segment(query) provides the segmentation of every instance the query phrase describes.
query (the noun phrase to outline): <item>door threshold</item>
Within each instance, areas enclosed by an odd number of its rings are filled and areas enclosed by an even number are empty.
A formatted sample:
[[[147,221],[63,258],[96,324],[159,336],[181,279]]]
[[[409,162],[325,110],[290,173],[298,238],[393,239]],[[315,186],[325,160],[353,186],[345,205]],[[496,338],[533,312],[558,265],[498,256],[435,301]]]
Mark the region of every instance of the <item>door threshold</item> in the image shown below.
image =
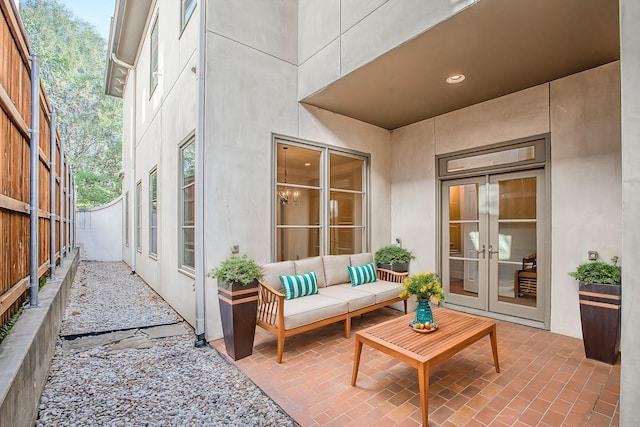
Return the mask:
[[[445,307],[466,313],[508,322],[545,330],[549,330],[543,322],[512,316],[496,313],[486,311],[454,304],[449,303],[445,303]]]

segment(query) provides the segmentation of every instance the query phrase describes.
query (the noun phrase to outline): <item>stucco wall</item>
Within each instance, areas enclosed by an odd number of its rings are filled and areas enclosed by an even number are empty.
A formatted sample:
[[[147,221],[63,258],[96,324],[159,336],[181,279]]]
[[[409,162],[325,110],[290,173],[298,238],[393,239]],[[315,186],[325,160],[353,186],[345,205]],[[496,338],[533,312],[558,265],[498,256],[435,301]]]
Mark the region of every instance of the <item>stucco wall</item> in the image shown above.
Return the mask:
[[[392,236],[402,238],[403,244],[415,252],[418,258],[412,263],[412,270],[437,269],[436,248],[437,225],[436,218],[437,174],[435,168],[435,155],[551,132],[551,255],[551,331],[581,338],[577,285],[568,275],[580,263],[586,261],[588,250],[597,250],[606,262],[614,255],[621,256],[622,248],[620,114],[619,64],[617,62],[581,73],[394,130],[391,137],[392,169]]]
[[[122,260],[122,211],[123,197],[121,196],[108,204],[103,206],[91,209],[85,209],[76,211],[76,240],[80,250],[80,256],[82,259],[99,261],[109,261],[113,262]]]
[[[475,0],[432,0],[426,8],[423,0],[352,0],[348,1],[330,0],[319,1],[313,0],[299,0],[299,37],[298,60],[300,65],[299,78],[299,99],[304,98],[374,59],[397,46],[411,39],[472,4]]]
[[[194,133],[196,122],[197,101],[196,90],[196,75],[191,69],[197,65],[197,52],[200,6],[196,8],[183,32],[180,27],[180,3],[168,0],[158,0],[148,19],[136,64],[136,71],[129,75],[124,96],[123,181],[123,194],[129,191],[129,246],[125,245],[123,238],[122,257],[133,269],[132,257],[135,253],[135,272],[166,300],[191,324],[195,324],[195,296],[193,275],[179,270],[179,227],[178,184],[180,178],[179,147]],[[158,205],[157,226],[157,255],[150,254],[150,172],[157,167],[157,201]],[[157,16],[158,22],[158,84],[152,94],[150,86],[150,27]],[[142,207],[140,250],[135,249],[135,186],[139,180],[142,185],[141,197]],[[131,151],[135,140],[135,158]],[[134,109],[134,91],[136,100]]]

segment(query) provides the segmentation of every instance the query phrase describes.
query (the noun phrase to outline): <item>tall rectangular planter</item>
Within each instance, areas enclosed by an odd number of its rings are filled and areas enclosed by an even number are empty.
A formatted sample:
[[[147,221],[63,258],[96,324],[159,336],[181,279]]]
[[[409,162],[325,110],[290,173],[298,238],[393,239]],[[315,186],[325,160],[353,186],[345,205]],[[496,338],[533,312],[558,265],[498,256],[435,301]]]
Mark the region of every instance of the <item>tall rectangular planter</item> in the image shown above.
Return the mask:
[[[218,295],[225,346],[228,355],[234,360],[238,360],[252,354],[257,318],[258,296],[258,282],[255,281],[247,285],[239,283],[234,283],[230,285],[223,283],[219,283]]]
[[[584,346],[586,357],[610,364],[615,364],[619,354],[621,322],[621,285],[615,285],[594,283],[588,285],[580,282],[579,289],[580,308]]]

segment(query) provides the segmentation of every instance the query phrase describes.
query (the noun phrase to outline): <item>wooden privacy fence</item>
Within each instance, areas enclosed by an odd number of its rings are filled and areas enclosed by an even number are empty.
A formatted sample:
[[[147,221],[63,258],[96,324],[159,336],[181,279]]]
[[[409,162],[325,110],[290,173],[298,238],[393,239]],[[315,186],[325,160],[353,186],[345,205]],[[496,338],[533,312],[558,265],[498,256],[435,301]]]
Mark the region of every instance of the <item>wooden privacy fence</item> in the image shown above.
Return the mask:
[[[74,245],[73,216],[75,209],[75,185],[63,144],[55,127],[55,117],[39,77],[32,86],[32,70],[38,70],[37,58],[32,55],[20,17],[12,0],[0,0],[2,15],[0,27],[0,234],[2,253],[0,261],[0,326],[16,313],[29,295],[37,297],[38,282],[48,273],[54,278],[56,264],[60,263]],[[31,139],[35,138],[33,144],[37,150],[35,154],[36,174],[31,171]],[[35,204],[31,196],[31,179],[37,177],[37,190]],[[33,259],[34,269],[31,269],[31,247],[37,248],[37,255]],[[33,220],[37,236],[32,243],[30,227]],[[32,206],[38,206],[34,212],[32,217]],[[32,124],[36,125],[38,129],[32,129]]]

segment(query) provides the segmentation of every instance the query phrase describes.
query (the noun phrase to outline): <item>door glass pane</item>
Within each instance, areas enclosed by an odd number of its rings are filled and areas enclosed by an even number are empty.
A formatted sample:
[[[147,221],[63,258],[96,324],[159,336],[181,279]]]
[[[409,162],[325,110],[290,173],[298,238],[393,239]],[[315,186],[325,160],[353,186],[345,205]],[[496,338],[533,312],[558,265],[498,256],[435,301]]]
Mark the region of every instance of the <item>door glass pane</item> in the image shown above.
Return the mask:
[[[449,292],[455,294],[472,296],[476,297],[479,289],[479,266],[478,261],[451,259],[449,261]]]
[[[498,301],[505,302],[532,307],[535,307],[537,303],[537,272],[535,267],[525,263],[525,266],[515,264],[499,263],[499,270],[498,274],[499,278],[498,297]]]
[[[467,258],[478,258],[478,252],[480,244],[479,239],[478,223],[451,223],[449,227],[450,242],[449,243],[449,256]]]
[[[329,253],[333,255],[347,254],[362,253],[362,228],[332,228],[330,231],[330,249]]]
[[[536,219],[536,176],[529,178],[525,178],[499,181],[498,186],[499,219]]]
[[[499,247],[499,261],[511,261],[520,262],[526,257],[536,253],[537,242],[536,237],[536,223],[533,222],[529,223],[517,222],[519,223],[499,223],[498,239]]]
[[[276,231],[277,239],[277,261],[288,260],[294,260],[320,255],[320,250],[319,229],[315,228],[283,228]]]
[[[478,220],[478,184],[467,184],[465,185],[451,186],[449,190],[449,219],[453,221],[458,220]]]
[[[339,155],[337,154],[330,154],[330,187],[334,189],[341,189],[358,191],[362,191],[363,172],[364,160]]]
[[[320,190],[290,187],[278,186],[276,197],[276,225],[320,225]]]
[[[301,185],[312,186],[316,187],[320,185],[320,151],[313,150],[285,144],[277,144],[277,182]]]
[[[329,208],[330,221],[330,225],[362,225],[362,194],[344,193],[332,191],[330,194],[330,204]]]

